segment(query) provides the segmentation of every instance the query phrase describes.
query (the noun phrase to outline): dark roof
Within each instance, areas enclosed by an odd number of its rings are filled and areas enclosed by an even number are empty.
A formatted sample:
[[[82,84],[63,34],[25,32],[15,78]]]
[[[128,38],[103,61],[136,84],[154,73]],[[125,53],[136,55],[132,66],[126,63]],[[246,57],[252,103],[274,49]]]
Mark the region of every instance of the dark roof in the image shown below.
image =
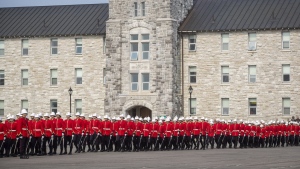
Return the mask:
[[[108,11],[109,9],[108,4],[91,4],[87,5],[75,5],[53,6],[26,7],[8,8],[0,8],[0,37],[22,37],[45,36],[72,35],[86,35],[105,34],[106,30],[106,22],[108,18]]]
[[[187,17],[182,23],[178,31],[219,31],[242,30],[262,30],[285,29],[300,29],[300,0],[194,0],[194,5]]]

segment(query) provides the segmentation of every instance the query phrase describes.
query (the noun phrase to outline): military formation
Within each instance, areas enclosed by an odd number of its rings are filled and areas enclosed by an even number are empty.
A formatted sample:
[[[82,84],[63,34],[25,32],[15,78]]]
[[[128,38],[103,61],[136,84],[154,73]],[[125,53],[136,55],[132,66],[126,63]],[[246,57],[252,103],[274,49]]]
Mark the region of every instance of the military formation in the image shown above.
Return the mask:
[[[299,138],[300,128],[298,122],[272,121],[266,122],[262,120],[258,121],[231,120],[227,121],[218,119],[213,120],[202,117],[199,121],[197,117],[174,117],[172,120],[171,117],[157,117],[152,120],[148,117],[144,118],[125,116],[123,114],[118,117],[111,118],[106,115],[102,118],[95,114],[89,115],[87,120],[84,114],[76,113],[74,120],[68,112],[65,119],[62,118],[60,113],[30,114],[30,119],[27,118],[28,114],[24,108],[20,113],[15,116],[10,114],[4,122],[0,119],[0,157],[15,157],[20,156],[21,159],[36,155],[39,156],[54,155],[56,154],[63,155],[75,153],[112,151],[117,152],[161,151],[172,150],[204,150],[209,148],[213,149],[228,148],[259,148],[297,146],[299,145]]]

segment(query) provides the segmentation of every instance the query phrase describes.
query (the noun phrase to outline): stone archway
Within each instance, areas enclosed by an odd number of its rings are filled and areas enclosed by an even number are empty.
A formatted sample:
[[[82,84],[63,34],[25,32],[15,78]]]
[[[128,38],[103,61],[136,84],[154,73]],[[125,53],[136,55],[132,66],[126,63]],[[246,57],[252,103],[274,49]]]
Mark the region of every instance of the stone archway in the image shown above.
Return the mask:
[[[129,115],[133,117],[137,116],[142,117],[148,117],[152,118],[153,112],[152,104],[151,104],[146,101],[138,100],[134,100],[136,101],[131,100],[124,104],[123,108],[123,112],[127,113],[125,114],[128,115]]]
[[[149,108],[142,106],[137,106],[133,107],[127,110],[126,113],[126,114],[132,116],[130,117],[134,117],[136,116],[141,117],[143,118],[148,117],[152,118],[152,112]]]

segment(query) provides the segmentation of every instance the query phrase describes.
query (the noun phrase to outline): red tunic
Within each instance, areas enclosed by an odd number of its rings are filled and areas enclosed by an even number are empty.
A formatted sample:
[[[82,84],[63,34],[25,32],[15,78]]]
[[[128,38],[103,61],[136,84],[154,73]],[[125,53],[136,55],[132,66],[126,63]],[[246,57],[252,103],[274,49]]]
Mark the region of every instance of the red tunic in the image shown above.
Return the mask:
[[[164,133],[166,136],[167,137],[171,137],[173,130],[173,124],[169,122],[170,123],[165,123],[164,125],[164,129],[165,129]]]
[[[134,125],[134,132],[135,136],[140,136],[141,134],[142,127],[142,123],[140,122],[135,122]]]
[[[29,130],[28,130],[29,128],[28,123],[28,119],[23,117],[20,117],[18,120],[17,125],[18,123],[18,126],[17,133],[22,135],[24,137],[29,137]]]
[[[61,119],[56,119],[53,121],[54,127],[54,134],[57,136],[62,136],[62,132],[65,131],[64,123],[63,119],[59,118]]]
[[[14,122],[8,122],[6,125],[7,133],[7,137],[10,139],[16,139],[17,133],[17,122],[13,121]]]
[[[200,133],[201,135],[205,135],[207,132],[207,127],[208,123],[204,121],[203,121],[199,123],[199,127]]]
[[[148,137],[150,133],[150,124],[148,123],[143,123],[142,126],[142,132],[145,137]]]
[[[231,131],[232,136],[238,136],[240,131],[240,125],[236,123],[235,124],[231,124],[231,129],[230,127]]]
[[[73,130],[74,134],[81,134],[84,129],[84,121],[83,123],[82,119],[78,119],[80,118],[76,119],[73,121]]]
[[[113,137],[114,136],[118,135],[119,126],[119,122],[117,121],[113,122],[111,124],[111,132],[113,133]]]
[[[179,130],[180,132],[180,123],[176,122],[174,123],[173,124],[173,136],[179,136],[180,135]]]
[[[200,133],[200,122],[195,122],[191,123],[193,124],[192,130],[193,128],[192,133],[194,135],[199,135]]]
[[[119,123],[119,129],[116,131],[118,131],[118,135],[123,136],[124,136],[126,131],[127,131],[127,121],[123,120],[120,120]]]
[[[156,122],[150,124],[151,137],[156,138],[158,136],[159,124]]]
[[[216,135],[221,135],[222,131],[223,131],[222,128],[222,124],[218,122],[219,123],[214,124],[213,127]]]
[[[109,136],[111,133],[111,122],[107,120],[106,120],[102,122],[102,135],[107,136]]]
[[[134,128],[135,126],[133,121],[127,121],[127,132],[128,136],[132,136],[134,131]]]
[[[32,120],[30,128],[30,132],[33,136],[34,137],[41,137],[44,133],[44,126],[43,122],[39,120],[40,121],[35,121],[37,120],[33,121]]]
[[[74,121],[71,119],[67,119],[64,121],[65,131],[65,135],[68,136],[72,136],[73,132]]]
[[[4,123],[0,123],[0,139],[1,141],[4,140],[4,134],[5,136],[7,132],[6,125]],[[1,146],[1,145],[0,144],[0,146]]]

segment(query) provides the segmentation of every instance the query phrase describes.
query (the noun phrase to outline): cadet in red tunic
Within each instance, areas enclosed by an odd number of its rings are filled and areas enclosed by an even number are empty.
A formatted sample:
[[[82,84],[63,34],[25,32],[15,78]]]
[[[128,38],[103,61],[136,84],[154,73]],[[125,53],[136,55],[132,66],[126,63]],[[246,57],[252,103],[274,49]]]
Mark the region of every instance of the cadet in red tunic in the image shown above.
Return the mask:
[[[17,155],[17,147],[16,143],[17,133],[17,121],[16,123],[15,118],[13,115],[9,117],[9,121],[6,123],[7,135],[7,144],[8,142],[6,149],[6,157],[10,156],[9,155],[9,152],[11,152],[11,155],[14,157],[18,156]]]
[[[44,125],[42,121],[40,121],[40,116],[37,114],[36,113],[34,121],[31,122],[31,126],[29,127],[30,129],[30,133],[31,133],[33,137],[32,138],[32,142],[34,146],[32,147],[31,148],[31,155],[36,155],[40,156],[42,155],[41,146],[42,146],[41,143],[42,143],[41,140],[42,135],[44,135]]]
[[[43,125],[44,123],[44,132],[43,145],[42,149],[44,156],[46,153],[46,149],[47,145],[46,147],[47,143],[49,147],[49,153],[47,154],[52,155],[53,153],[53,144],[54,136],[51,135],[54,133],[54,128],[53,121],[49,119],[49,115],[50,114],[46,113],[44,115]]]
[[[104,116],[104,121],[102,123],[102,137],[101,152],[105,151],[109,151],[108,147],[110,134],[111,134],[111,121],[109,121],[109,119],[107,115]]]
[[[71,155],[72,153],[73,144],[74,140],[72,139],[74,139],[73,132],[73,120],[71,119],[71,115],[68,111],[68,113],[66,113],[66,120],[64,120],[65,132],[64,130],[65,135],[64,142],[64,154],[67,154],[67,145],[69,144],[70,150],[69,148],[69,152],[68,154]]]
[[[21,116],[18,120],[18,125],[17,132],[20,137],[20,159],[25,158],[24,156],[27,152],[27,146],[29,139],[28,123],[28,119],[26,118],[27,114],[27,112],[24,108],[21,112]]]
[[[7,132],[6,126],[3,122],[2,124],[2,120],[0,116],[0,158],[3,158],[4,146],[5,141]]]
[[[198,125],[199,130],[200,138],[199,142],[201,143],[201,149],[204,150],[205,150],[205,148],[207,137],[207,129],[208,123],[206,122],[204,117],[201,117],[201,121]]]
[[[109,147],[110,151],[113,151],[113,145],[115,145],[115,149],[114,152],[117,152],[120,148],[120,143],[119,139],[117,140],[118,133],[119,127],[119,122],[120,118],[117,118],[117,119],[114,117],[112,117],[111,132],[111,140],[109,144],[110,145]]]
[[[134,125],[133,140],[133,145],[134,145],[133,149],[134,147],[133,151],[137,151],[137,153],[140,149],[139,144],[140,146],[140,143],[142,124],[139,120],[139,119],[136,115]]]
[[[63,149],[63,140],[64,135],[63,131],[65,131],[64,122],[62,118],[61,119],[61,115],[60,112],[57,112],[56,114],[56,118],[57,119],[53,120],[54,128],[54,140],[53,149],[53,153],[56,154],[57,147],[60,146],[60,154],[58,155],[62,155]]]
[[[238,137],[240,134],[240,126],[241,125],[237,124],[237,120],[235,118],[233,121],[233,124],[231,124],[231,129],[232,141],[235,149],[237,148],[238,138]]]
[[[214,128],[213,121],[210,121],[210,123],[208,123],[207,130],[208,135],[208,139],[210,143],[211,147],[211,149],[214,149],[215,136],[215,132]]]
[[[147,151],[149,150],[150,138],[150,125],[148,121],[148,119],[149,118],[145,117],[142,125],[142,137],[143,135],[142,139],[141,148],[140,147],[141,151]]]
[[[76,118],[73,123],[73,127],[74,139],[74,144],[76,148],[75,154],[76,153],[80,153],[81,149],[82,141],[81,139],[84,133],[84,124],[82,120],[81,118],[80,120],[80,114],[78,111],[76,114]]]
[[[123,151],[127,150],[131,150],[130,149],[125,142],[125,133],[127,138],[127,132],[126,134],[127,128],[127,122],[124,118],[124,116],[122,113],[120,116],[120,120],[118,122],[118,127],[119,127],[117,131],[118,135],[118,140],[120,144],[119,146],[118,144],[118,150],[123,152]]]
[[[176,121],[178,121],[178,117],[176,116],[173,120],[173,129],[172,133],[173,135],[172,140],[173,150],[178,150],[179,146],[179,142],[180,144],[179,140],[180,130],[180,126],[179,122]]]
[[[200,122],[199,122],[197,117],[194,117],[194,122],[192,122],[192,145],[194,145],[194,149],[195,149],[199,150],[200,134]]]
[[[132,151],[133,134],[134,130],[134,118],[130,118],[130,115],[127,116],[126,126],[127,130],[126,129],[127,135],[125,139],[125,142],[126,148],[128,151]]]
[[[150,133],[151,137],[150,144],[150,149],[153,150],[158,150],[158,143],[159,139],[158,135],[159,125],[157,120],[153,119],[150,125]]]

